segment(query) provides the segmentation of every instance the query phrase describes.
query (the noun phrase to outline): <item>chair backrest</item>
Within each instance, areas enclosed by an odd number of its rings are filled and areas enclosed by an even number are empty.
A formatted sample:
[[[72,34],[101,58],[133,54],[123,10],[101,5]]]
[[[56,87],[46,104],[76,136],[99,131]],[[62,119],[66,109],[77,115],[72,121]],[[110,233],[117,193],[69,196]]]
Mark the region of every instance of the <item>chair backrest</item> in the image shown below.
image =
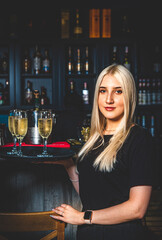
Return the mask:
[[[49,240],[55,238],[53,237],[57,237],[57,240],[64,240],[65,238],[64,234],[65,232],[65,223],[54,219],[49,216],[52,215],[58,215],[51,211],[47,211],[45,212],[39,212],[19,213],[0,213],[0,240],[4,240],[6,239],[3,235],[3,233],[10,232],[33,232],[46,231],[53,230],[52,232],[48,233],[49,234],[44,237],[40,239],[42,240]]]

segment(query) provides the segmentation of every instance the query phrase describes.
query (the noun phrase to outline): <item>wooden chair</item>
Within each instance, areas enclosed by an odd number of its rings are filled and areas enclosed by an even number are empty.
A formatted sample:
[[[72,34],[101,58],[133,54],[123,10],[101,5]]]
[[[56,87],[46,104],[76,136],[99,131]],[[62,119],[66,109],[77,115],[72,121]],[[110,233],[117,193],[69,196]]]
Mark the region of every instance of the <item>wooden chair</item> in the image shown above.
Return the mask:
[[[57,240],[64,240],[65,238],[64,234],[65,232],[65,223],[54,219],[49,216],[56,214],[52,211],[47,211],[45,212],[39,212],[19,213],[0,213],[0,240],[7,240],[7,238],[3,236],[3,233],[24,232],[36,232],[54,230],[44,237],[40,239],[42,240],[49,240],[54,238],[57,237]]]
[[[162,189],[158,189],[160,190],[154,190],[152,193],[152,195],[148,209],[146,213],[144,224],[145,225],[146,225],[149,231],[150,236],[151,237],[147,239],[150,240],[148,239],[158,240],[162,240]]]

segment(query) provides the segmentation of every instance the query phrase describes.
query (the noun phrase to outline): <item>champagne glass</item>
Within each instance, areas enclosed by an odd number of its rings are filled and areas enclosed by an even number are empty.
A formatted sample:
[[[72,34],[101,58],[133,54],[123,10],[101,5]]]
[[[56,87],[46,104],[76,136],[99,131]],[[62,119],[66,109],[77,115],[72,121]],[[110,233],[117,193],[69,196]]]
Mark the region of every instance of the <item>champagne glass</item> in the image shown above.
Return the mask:
[[[39,111],[38,116],[38,128],[40,136],[43,138],[43,150],[42,154],[36,156],[41,157],[50,157],[53,155],[49,155],[47,151],[47,140],[52,131],[52,112],[49,110],[41,110],[43,111]]]
[[[15,108],[14,110],[10,110],[9,112],[8,121],[8,128],[13,138],[13,142],[14,144],[11,152],[7,152],[7,154],[14,155],[12,154],[17,154],[17,150],[16,145],[17,139],[15,135],[13,126],[14,122],[15,110],[16,112]]]
[[[18,156],[22,156],[23,155],[21,147],[22,141],[26,134],[27,133],[28,125],[27,111],[23,110],[19,110],[15,111],[14,123],[13,126],[15,135],[19,142],[19,149],[17,154]]]

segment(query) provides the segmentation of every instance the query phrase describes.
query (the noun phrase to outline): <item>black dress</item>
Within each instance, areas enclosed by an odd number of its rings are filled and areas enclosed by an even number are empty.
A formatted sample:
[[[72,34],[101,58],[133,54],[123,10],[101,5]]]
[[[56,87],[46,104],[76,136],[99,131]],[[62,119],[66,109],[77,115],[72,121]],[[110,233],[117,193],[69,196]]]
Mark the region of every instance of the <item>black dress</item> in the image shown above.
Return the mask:
[[[128,200],[130,188],[134,186],[143,185],[154,185],[154,159],[155,161],[154,155],[152,138],[147,130],[137,125],[135,125],[131,130],[125,142],[117,155],[117,160],[112,171],[110,172],[102,172],[93,167],[93,162],[101,151],[108,145],[111,135],[104,135],[104,145],[94,150],[90,151],[88,155],[83,160],[78,162],[80,196],[83,207],[83,211],[88,210],[94,210],[107,208],[119,204]],[[77,240],[145,240],[144,229],[140,219],[119,224],[107,225],[99,225],[95,224],[89,225],[87,224],[78,226],[77,235]]]

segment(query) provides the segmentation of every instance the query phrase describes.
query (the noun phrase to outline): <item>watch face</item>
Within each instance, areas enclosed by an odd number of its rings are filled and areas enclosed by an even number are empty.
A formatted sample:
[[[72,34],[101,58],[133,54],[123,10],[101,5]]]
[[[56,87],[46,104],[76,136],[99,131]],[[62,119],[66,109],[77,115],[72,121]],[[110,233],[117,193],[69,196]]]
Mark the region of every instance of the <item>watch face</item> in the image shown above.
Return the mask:
[[[91,219],[91,217],[92,211],[85,211],[84,218],[85,219]]]

